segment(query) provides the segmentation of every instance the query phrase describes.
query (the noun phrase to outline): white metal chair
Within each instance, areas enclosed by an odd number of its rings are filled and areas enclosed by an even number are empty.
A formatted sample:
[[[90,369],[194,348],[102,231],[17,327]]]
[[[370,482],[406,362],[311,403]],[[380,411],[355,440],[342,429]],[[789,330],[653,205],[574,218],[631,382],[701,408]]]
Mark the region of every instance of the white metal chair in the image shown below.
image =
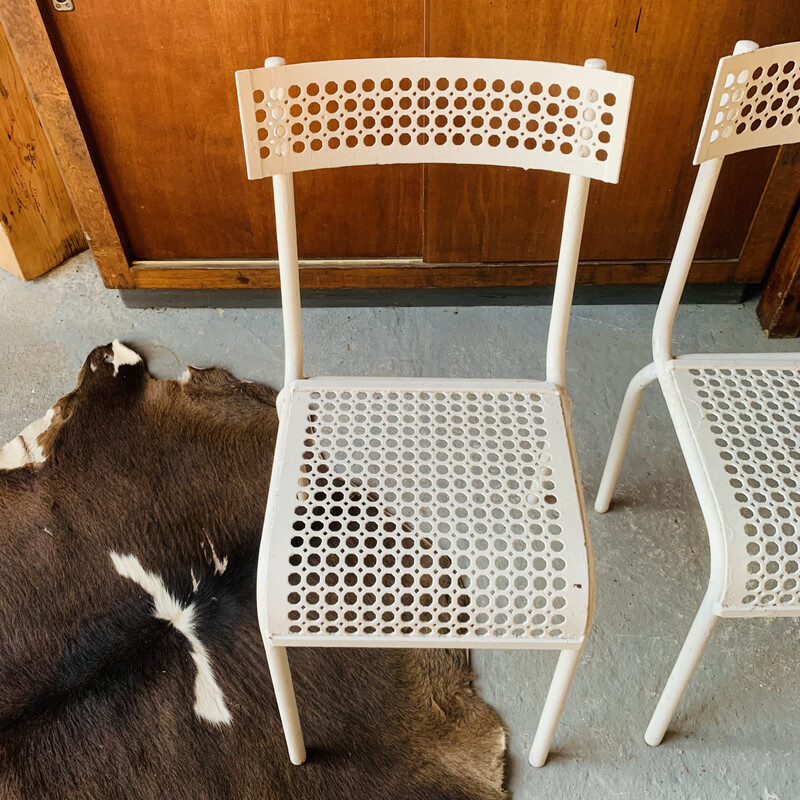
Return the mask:
[[[286,653],[287,646],[548,648],[561,651],[531,752],[532,764],[543,765],[590,626],[593,606],[592,560],[565,385],[566,336],[590,179],[618,181],[633,78],[606,71],[604,61],[594,58],[582,66],[507,60],[416,58],[338,61],[289,65],[274,57],[263,68],[236,72],[249,179],[273,177],[285,339],[285,384],[279,399],[280,425],[268,499],[257,579],[259,618],[291,761],[303,763],[305,751]],[[292,172],[366,164],[427,162],[490,164],[570,173],[544,381],[336,377],[304,378]]]
[[[800,359],[800,354],[712,354],[673,356],[671,344],[673,322],[725,155],[764,146],[800,142],[800,42],[759,49],[754,42],[740,41],[731,55],[720,60],[695,157],[700,166],[653,326],[653,361],[634,377],[627,390],[595,504],[597,512],[607,511],[644,387],[658,377],[708,527],[711,561],[709,586],[644,736],[648,744],[659,745],[719,617],[800,615]]]

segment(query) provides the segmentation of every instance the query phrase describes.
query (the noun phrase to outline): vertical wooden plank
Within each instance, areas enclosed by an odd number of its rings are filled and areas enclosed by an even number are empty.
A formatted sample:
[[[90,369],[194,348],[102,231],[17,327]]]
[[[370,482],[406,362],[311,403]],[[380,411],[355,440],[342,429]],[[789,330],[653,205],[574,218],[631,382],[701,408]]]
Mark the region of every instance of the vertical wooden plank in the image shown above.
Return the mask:
[[[800,335],[800,210],[798,210],[790,227],[766,284],[757,309],[758,316],[765,333],[772,338],[791,338]]]
[[[118,288],[133,288],[134,283],[127,257],[109,209],[64,81],[35,0],[0,0],[0,23],[4,28],[45,133],[60,168],[63,179],[106,286]]]
[[[4,30],[0,27],[0,164],[0,266],[26,280],[37,277],[86,247],[85,241],[60,174],[11,50]]]
[[[744,283],[759,283],[773,264],[786,231],[793,217],[795,207],[800,198],[800,143],[779,148],[767,183],[752,221],[740,255],[737,270],[737,281]]]

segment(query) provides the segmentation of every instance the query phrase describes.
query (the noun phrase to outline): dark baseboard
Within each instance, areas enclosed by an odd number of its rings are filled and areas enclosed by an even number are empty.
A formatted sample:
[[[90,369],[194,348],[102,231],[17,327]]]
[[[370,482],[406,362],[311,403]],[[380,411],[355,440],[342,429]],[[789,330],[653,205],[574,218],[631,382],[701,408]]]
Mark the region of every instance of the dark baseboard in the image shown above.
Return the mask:
[[[383,289],[314,289],[304,290],[301,296],[305,307],[364,307],[530,305],[548,305],[552,299],[553,287],[538,287],[482,288]],[[130,308],[182,308],[189,307],[228,308],[271,308],[280,306],[280,290],[182,289],[123,289],[118,292],[124,304]],[[603,285],[575,287],[574,304],[579,305],[654,304],[660,299],[662,285]],[[682,302],[693,303],[735,304],[751,296],[758,288],[743,284],[689,284],[684,292]]]

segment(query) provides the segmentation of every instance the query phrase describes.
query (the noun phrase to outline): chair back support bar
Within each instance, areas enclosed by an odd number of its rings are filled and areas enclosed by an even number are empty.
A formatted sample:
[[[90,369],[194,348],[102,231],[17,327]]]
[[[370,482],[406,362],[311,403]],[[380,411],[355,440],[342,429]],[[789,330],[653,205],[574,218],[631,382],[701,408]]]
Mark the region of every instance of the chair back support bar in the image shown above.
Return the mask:
[[[574,65],[514,60],[443,58],[404,58],[396,59],[364,59],[282,65],[236,72],[248,174],[251,179],[320,168],[389,163],[439,163],[484,164],[556,171],[612,182],[618,181],[633,81],[632,76]]]
[[[787,144],[800,141],[800,41],[762,49],[753,41],[737,42],[733,55],[720,60],[695,156],[694,163],[700,166],[656,315],[653,333],[653,354],[655,363],[662,363],[672,358],[672,333],[674,320],[725,156],[732,153],[778,144]]]
[[[284,385],[303,376],[303,346],[300,293],[293,178],[291,174],[281,174],[273,176],[273,190],[279,262],[281,301],[284,332],[285,363],[284,376]]]
[[[585,176],[570,176],[564,216],[552,310],[549,327],[546,354],[546,381],[565,387],[566,378],[566,342],[573,295],[590,182]]]
[[[717,158],[703,163],[699,169],[664,286],[657,309],[652,335],[653,358],[656,363],[662,363],[672,358],[672,340],[673,324],[710,204],[722,166],[723,158]]]

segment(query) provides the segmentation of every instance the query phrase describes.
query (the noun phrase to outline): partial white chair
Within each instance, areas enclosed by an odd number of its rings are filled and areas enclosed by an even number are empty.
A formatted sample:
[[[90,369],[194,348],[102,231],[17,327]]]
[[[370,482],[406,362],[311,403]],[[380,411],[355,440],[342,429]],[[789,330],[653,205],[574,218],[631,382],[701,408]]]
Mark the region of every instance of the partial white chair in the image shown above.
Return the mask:
[[[601,513],[608,509],[643,390],[654,378],[659,380],[702,509],[710,541],[711,570],[708,588],[646,732],[647,744],[659,745],[719,617],[787,616],[800,614],[800,354],[712,354],[673,356],[671,345],[673,323],[724,157],[745,150],[800,141],[800,42],[759,49],[754,42],[740,41],[731,56],[720,60],[694,161],[700,167],[656,315],[653,333],[653,361],[633,378],[625,396],[594,508]]]
[[[289,646],[516,648],[559,649],[560,655],[531,752],[531,764],[544,764],[590,625],[593,607],[593,566],[581,486],[570,427],[570,404],[565,388],[566,337],[590,179],[618,181],[633,81],[630,76],[608,72],[604,61],[594,58],[582,66],[507,60],[416,58],[342,61],[289,65],[274,57],[263,68],[236,72],[248,178],[273,177],[285,343],[285,383],[278,402],[280,423],[258,566],[258,613],[291,761],[302,764],[305,752],[286,651]],[[570,173],[550,330],[544,381],[336,377],[304,378],[299,284],[292,172],[368,164],[429,162],[498,165]]]

